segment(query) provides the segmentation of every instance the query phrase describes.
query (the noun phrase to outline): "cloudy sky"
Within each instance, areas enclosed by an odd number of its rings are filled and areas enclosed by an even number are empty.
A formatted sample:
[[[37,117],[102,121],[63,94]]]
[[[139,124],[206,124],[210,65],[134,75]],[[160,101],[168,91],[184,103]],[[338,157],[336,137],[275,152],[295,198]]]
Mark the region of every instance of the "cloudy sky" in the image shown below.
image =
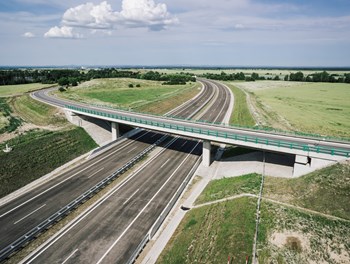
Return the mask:
[[[182,0],[108,0],[104,1],[90,0],[10,0],[0,2],[0,65],[141,65],[166,65],[279,66],[350,66],[350,0]]]

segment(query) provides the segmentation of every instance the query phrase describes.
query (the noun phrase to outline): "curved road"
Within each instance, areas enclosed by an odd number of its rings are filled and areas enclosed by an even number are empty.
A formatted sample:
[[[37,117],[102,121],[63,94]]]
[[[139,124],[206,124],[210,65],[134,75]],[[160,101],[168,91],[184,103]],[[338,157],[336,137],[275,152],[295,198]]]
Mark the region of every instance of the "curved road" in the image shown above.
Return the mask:
[[[24,234],[84,192],[109,175],[147,147],[159,139],[163,135],[152,132],[143,131],[90,160],[62,174],[50,181],[8,203],[0,206],[0,249],[4,248],[19,237]],[[214,89],[209,85],[205,85],[201,94],[177,110],[177,115],[184,115],[189,112],[192,113],[198,108],[202,108],[206,105],[206,101],[212,97]],[[198,150],[194,155],[198,157]]]
[[[145,236],[178,188],[187,176],[191,176],[198,164],[202,149],[201,142],[186,139],[174,138],[172,142],[140,170],[134,174],[108,195],[98,204],[59,234],[56,239],[28,258],[24,263],[41,263],[47,261],[51,263],[126,263],[140,242]],[[221,94],[225,94],[219,89],[226,89],[222,87],[215,89]],[[210,107],[205,112],[218,111]],[[217,112],[218,117],[223,113],[224,108]],[[230,100],[225,100],[228,105]],[[217,117],[213,115],[212,120]]]

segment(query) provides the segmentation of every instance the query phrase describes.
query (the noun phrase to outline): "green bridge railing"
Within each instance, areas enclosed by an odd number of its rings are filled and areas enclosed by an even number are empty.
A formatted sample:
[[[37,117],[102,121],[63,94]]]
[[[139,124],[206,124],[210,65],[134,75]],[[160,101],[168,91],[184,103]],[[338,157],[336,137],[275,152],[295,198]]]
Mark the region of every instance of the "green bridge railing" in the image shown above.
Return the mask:
[[[248,142],[258,144],[263,144],[267,145],[292,149],[305,151],[306,152],[312,152],[331,155],[334,156],[350,157],[350,151],[340,149],[323,147],[319,146],[310,146],[305,144],[286,142],[288,141],[266,139],[252,136],[245,136],[234,133],[230,133],[222,132],[216,130],[202,129],[189,126],[177,125],[164,122],[159,122],[147,120],[140,118],[136,118],[124,116],[125,115],[107,113],[102,111],[91,110],[86,108],[72,106],[70,105],[65,105],[65,108],[81,112],[109,118],[118,120],[122,120],[139,124],[147,125],[174,130],[194,133],[196,134],[212,136],[220,138],[231,139],[239,141]]]

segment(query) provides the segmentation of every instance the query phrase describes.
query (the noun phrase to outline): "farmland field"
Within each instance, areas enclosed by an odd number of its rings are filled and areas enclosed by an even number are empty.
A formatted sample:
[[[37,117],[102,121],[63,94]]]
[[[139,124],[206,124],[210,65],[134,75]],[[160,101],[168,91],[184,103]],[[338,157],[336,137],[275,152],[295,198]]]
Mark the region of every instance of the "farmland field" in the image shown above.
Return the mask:
[[[34,84],[30,84],[12,85],[8,85],[0,86],[0,97],[5,97],[17,95],[32,91],[40,89],[51,86],[53,86],[49,84],[33,83]]]
[[[249,92],[251,96],[255,101],[253,103],[260,117],[264,123],[275,128],[293,130],[330,136],[350,138],[350,84],[328,83],[302,83],[286,82],[264,81],[259,82],[239,83],[235,83],[235,85]]]
[[[66,92],[58,93],[59,95],[70,99],[75,100],[125,108],[141,111],[149,112],[153,109],[152,104],[159,104],[165,101],[174,101],[171,99],[178,97],[183,99],[181,100],[177,100],[165,108],[169,109],[152,110],[160,114],[175,107],[179,104],[190,99],[198,93],[200,85],[196,83],[191,83],[184,85],[164,85],[160,82],[134,79],[99,79],[86,82],[76,88],[69,88]]]

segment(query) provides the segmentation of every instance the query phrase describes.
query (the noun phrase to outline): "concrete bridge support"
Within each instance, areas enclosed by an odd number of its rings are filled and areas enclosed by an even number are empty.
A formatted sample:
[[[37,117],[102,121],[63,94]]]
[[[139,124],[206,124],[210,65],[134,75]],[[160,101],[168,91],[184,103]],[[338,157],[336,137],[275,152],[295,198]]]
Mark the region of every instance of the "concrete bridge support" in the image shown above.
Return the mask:
[[[204,166],[205,167],[209,167],[211,163],[211,145],[210,141],[205,140],[204,142],[203,140],[203,146],[202,159],[202,163]]]
[[[312,157],[297,155],[296,154],[295,161],[293,172],[293,177],[298,177],[309,173],[314,171],[331,165],[336,163],[336,161],[327,160],[325,159],[321,159]]]
[[[111,124],[112,139],[113,141],[120,137],[120,134],[119,123],[113,122]]]

